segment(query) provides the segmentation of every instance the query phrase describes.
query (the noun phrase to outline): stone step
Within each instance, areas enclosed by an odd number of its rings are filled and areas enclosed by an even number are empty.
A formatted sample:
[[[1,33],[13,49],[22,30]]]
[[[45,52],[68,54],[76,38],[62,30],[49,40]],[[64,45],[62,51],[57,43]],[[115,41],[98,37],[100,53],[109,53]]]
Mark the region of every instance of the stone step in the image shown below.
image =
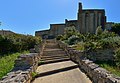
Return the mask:
[[[56,53],[54,54],[43,54],[43,56],[53,57],[58,56],[59,57],[62,56],[67,56],[69,55],[62,53],[64,54],[61,54],[57,55]]]
[[[68,67],[73,66],[74,66],[78,65],[73,62],[69,60],[69,61],[58,62],[56,63],[46,64],[38,67],[37,72],[41,72],[39,73],[46,72],[56,70]]]
[[[53,60],[41,61],[37,64],[39,65],[42,65],[47,64],[59,62],[68,61],[71,59],[67,58],[65,59],[57,59]]]
[[[65,51],[57,49],[46,49],[42,52],[46,52],[44,53],[49,52],[47,53],[52,52],[65,52]]]
[[[66,71],[78,68],[78,65],[72,65],[74,66],[70,66],[58,69],[50,71],[39,73],[34,77],[36,78],[46,76],[53,74],[56,74],[57,73]]]
[[[69,57],[52,57],[50,58],[43,58],[39,60],[41,61],[45,61],[52,60],[65,59],[69,59]]]
[[[52,60],[61,59],[65,59],[70,57],[50,57],[48,58],[43,58],[39,59],[42,61],[43,60]]]
[[[61,58],[64,57],[70,57],[66,55],[52,55],[50,56],[41,56],[41,58],[50,58],[61,57]]]
[[[46,43],[56,43],[55,40],[46,40]]]
[[[59,56],[66,56],[68,54],[62,53],[57,55],[57,53],[44,53],[43,56],[56,56],[54,55]]]
[[[66,52],[64,51],[56,51],[52,52],[54,51],[51,51],[47,52],[49,51],[45,52],[44,50],[43,55],[55,55],[60,54],[58,55],[62,54],[61,55],[65,54],[66,56]]]
[[[58,46],[58,43],[46,43],[46,46]]]
[[[64,51],[56,51],[52,50],[54,51],[50,50],[52,51],[42,51],[45,53],[57,53],[58,54],[59,53],[64,54],[62,53],[66,54],[66,52]]]
[[[47,57],[45,58],[50,57],[64,57],[62,56],[68,57],[68,55],[66,54],[53,54],[51,55],[43,55],[40,57]]]
[[[46,47],[53,47],[51,46],[55,47],[58,47],[60,45],[56,44],[51,44],[53,43],[49,44],[46,44]]]
[[[53,49],[60,48],[58,46],[46,46],[45,49]]]
[[[49,51],[47,52],[52,51],[64,51],[64,50],[59,48],[51,49],[52,48],[48,49],[50,48],[45,48],[44,50],[45,52]]]

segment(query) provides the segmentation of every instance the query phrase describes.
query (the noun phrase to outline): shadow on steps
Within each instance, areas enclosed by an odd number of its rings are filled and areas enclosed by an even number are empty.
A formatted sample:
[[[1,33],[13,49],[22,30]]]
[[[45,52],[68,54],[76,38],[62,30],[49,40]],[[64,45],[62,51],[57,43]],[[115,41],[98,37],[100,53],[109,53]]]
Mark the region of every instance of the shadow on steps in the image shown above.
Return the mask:
[[[62,72],[70,70],[77,68],[78,68],[78,67],[77,63],[76,65],[71,66],[59,69],[46,72],[40,73],[39,74],[34,77],[36,78],[45,76],[52,75],[53,74]]]

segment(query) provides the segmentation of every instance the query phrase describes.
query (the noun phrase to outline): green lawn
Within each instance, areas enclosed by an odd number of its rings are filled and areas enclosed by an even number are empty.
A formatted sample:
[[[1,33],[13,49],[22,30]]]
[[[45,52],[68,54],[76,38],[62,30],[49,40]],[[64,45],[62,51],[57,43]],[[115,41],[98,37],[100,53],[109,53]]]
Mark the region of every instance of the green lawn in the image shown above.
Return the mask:
[[[20,54],[25,54],[30,52],[27,51],[23,51],[25,52],[11,54],[5,55],[2,57],[0,57],[0,79],[13,69],[14,65],[14,61],[16,60],[19,55],[20,57]]]

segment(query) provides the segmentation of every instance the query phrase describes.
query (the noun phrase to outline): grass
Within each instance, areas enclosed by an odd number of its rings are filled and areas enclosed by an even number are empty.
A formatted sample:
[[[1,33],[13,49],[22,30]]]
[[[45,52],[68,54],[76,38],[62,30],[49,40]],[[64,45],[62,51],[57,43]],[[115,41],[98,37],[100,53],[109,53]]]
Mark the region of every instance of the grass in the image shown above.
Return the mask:
[[[36,72],[32,72],[32,78],[36,78],[34,77],[38,74]]]
[[[5,55],[2,57],[0,57],[0,79],[12,70],[14,66],[14,62],[17,58],[17,57],[21,55],[19,54],[25,54],[30,52],[27,51],[23,51],[25,52],[11,54]]]
[[[104,68],[110,72],[115,75],[120,76],[120,69],[119,69],[116,67],[114,62],[95,62],[102,67],[103,68]]]

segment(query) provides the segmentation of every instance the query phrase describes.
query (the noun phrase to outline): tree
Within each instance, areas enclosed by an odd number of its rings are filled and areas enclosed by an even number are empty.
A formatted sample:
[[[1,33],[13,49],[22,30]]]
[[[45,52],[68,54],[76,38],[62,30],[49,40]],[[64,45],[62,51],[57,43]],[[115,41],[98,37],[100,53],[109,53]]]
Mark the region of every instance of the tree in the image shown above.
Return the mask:
[[[111,27],[111,31],[116,33],[116,34],[120,35],[120,23],[116,23],[112,25],[114,26]]]

